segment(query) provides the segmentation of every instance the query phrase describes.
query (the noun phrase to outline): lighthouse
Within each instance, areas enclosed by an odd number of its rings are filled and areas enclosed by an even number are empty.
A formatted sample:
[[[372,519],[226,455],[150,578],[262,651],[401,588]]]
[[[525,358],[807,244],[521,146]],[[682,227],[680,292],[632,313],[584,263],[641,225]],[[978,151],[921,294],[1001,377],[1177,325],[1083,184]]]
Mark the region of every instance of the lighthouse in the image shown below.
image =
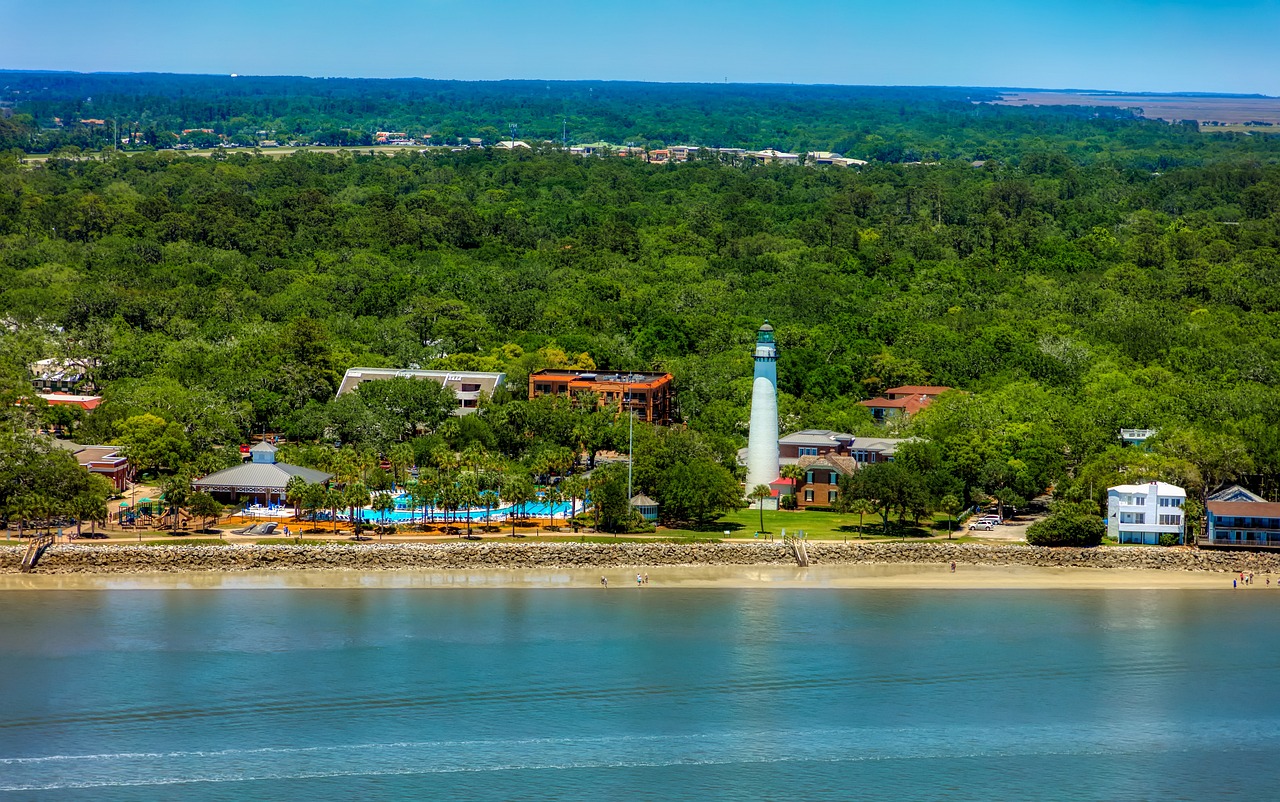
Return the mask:
[[[748,493],[758,485],[769,485],[779,477],[778,417],[776,384],[777,380],[777,350],[773,326],[766,320],[758,330],[754,353],[754,376],[750,412],[746,489]]]

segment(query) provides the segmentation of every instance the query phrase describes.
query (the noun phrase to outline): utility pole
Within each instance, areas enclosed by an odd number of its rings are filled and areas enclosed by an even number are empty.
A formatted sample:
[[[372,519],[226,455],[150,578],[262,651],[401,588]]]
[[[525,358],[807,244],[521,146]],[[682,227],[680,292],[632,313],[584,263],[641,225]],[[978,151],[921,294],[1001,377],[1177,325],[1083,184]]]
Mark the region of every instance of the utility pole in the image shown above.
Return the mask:
[[[513,151],[515,148],[517,125],[516,123],[510,123],[509,125],[511,133],[511,147]]]
[[[629,421],[628,450],[628,476],[627,493],[628,505],[630,506],[633,495],[632,483],[633,463],[633,446],[634,414],[631,403],[632,400],[630,387],[628,382],[626,390],[626,398]]]

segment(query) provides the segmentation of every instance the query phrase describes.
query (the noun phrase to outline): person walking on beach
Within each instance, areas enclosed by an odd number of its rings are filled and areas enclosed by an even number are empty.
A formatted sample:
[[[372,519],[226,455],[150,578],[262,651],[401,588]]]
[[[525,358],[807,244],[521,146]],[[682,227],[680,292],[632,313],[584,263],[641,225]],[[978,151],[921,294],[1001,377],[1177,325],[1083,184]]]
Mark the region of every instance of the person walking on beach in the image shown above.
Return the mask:
[[[950,564],[950,570],[953,574],[956,570],[956,564],[953,560]]]
[[[649,577],[647,573],[645,573],[644,576],[644,583],[645,585],[649,584]]]
[[[607,577],[603,576],[602,575],[600,582],[603,587],[607,589],[608,585]]]
[[[638,573],[636,576],[637,587],[640,587],[643,583],[642,579],[642,575]]]

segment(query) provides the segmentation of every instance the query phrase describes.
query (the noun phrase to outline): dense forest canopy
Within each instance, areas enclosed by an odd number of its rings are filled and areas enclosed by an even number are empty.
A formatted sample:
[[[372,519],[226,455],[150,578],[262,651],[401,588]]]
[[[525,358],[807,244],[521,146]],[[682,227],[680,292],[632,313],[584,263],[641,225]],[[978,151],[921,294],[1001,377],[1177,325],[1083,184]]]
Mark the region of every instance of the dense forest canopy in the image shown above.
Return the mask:
[[[86,358],[106,400],[77,425],[80,441],[162,441],[153,469],[214,468],[251,432],[276,431],[303,443],[335,439],[384,455],[408,442],[420,466],[480,449],[544,475],[617,444],[617,420],[564,403],[522,400],[527,373],[544,365],[667,370],[675,374],[680,427],[638,432],[637,487],[681,502],[679,518],[698,519],[698,500],[722,492],[745,434],[754,330],[766,316],[778,327],[782,426],[878,432],[858,401],[892,385],[933,383],[960,388],[893,433],[921,437],[902,456],[928,506],[947,496],[1025,498],[1050,486],[1100,489],[1121,478],[1168,478],[1200,489],[1234,477],[1273,492],[1280,467],[1280,139],[1218,135],[1146,121],[979,107],[954,141],[988,141],[1008,156],[974,168],[965,157],[932,165],[872,164],[860,170],[725,164],[713,159],[657,166],[630,159],[577,158],[555,148],[387,154],[136,154],[22,164],[15,154],[0,160],[0,359],[7,397],[22,395],[28,363],[43,357]],[[362,393],[335,401],[336,382],[349,366],[505,369],[514,387],[465,420],[447,419],[427,401],[397,400]],[[784,111],[789,88],[726,88],[660,88],[672,108],[705,104],[708,117],[752,124]],[[973,105],[941,91],[923,101],[887,90],[869,104],[902,109],[902,141],[939,142],[954,104]],[[308,107],[290,94],[228,96],[198,84],[156,108]],[[399,100],[368,97],[335,81],[331,115],[378,114]],[[538,90],[496,84],[470,101],[505,110]],[[1122,426],[1159,429],[1150,452],[1118,446]],[[842,109],[841,88],[802,87],[817,108]],[[794,120],[770,142],[815,141]],[[426,434],[401,415],[418,403]]]

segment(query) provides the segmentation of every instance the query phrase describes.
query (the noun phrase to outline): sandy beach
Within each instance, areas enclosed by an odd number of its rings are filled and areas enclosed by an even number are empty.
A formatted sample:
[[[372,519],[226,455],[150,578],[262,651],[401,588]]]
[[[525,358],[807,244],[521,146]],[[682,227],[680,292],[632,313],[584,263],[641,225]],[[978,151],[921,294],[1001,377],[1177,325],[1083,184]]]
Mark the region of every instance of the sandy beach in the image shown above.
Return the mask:
[[[794,589],[895,588],[924,589],[1082,589],[1134,590],[1145,589],[1231,589],[1234,575],[1214,572],[1064,567],[964,565],[952,573],[947,564],[866,564],[806,567],[712,565],[593,569],[415,569],[372,571],[354,570],[251,570],[232,572],[171,572],[96,574],[0,574],[0,590],[232,590],[239,589],[548,588],[590,590],[601,592],[642,592],[665,588],[781,588]],[[1257,576],[1254,584],[1238,591],[1272,593],[1280,600],[1280,577]],[[649,584],[637,587],[636,573],[649,576]],[[601,576],[608,579],[608,589],[601,586]]]

